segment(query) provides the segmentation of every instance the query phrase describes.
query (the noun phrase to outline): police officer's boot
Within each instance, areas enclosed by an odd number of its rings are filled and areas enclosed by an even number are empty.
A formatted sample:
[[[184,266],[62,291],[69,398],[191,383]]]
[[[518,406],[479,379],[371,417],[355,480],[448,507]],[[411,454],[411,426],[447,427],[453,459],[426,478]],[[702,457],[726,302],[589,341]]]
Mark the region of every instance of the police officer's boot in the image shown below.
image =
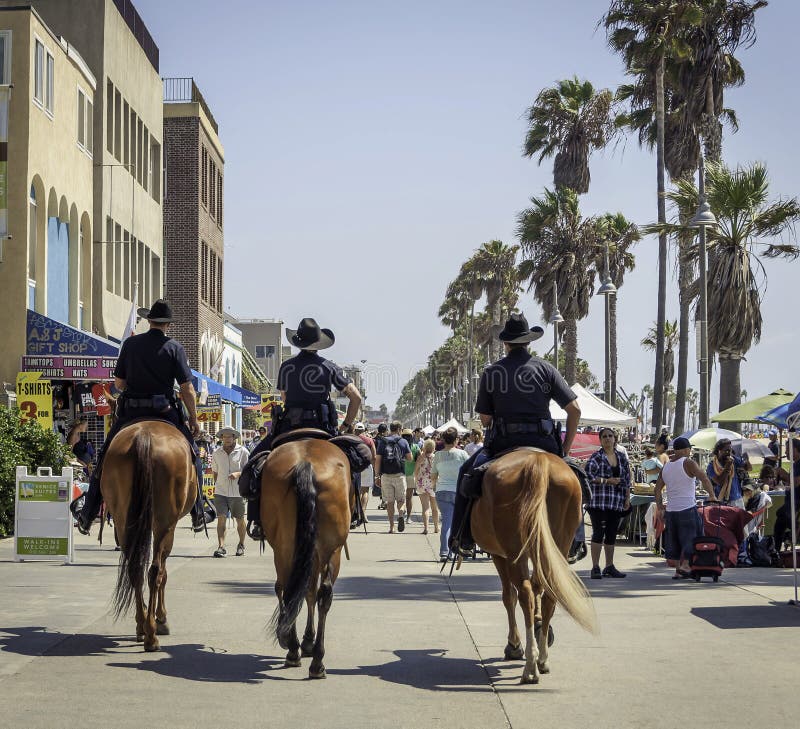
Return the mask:
[[[451,536],[449,542],[449,547],[452,552],[466,556],[473,556],[476,546],[474,539],[471,532],[471,511],[474,503],[474,499],[468,499],[457,492],[453,515]]]
[[[260,493],[256,496],[250,498],[247,502],[247,524],[246,531],[249,537],[256,541],[263,541],[265,537],[260,518]]]
[[[198,491],[195,503],[192,507],[191,511],[192,527],[194,532],[200,532],[205,530],[207,524],[212,523],[217,517],[216,511],[202,491],[203,475],[203,465],[202,460],[199,456],[195,456],[195,464],[198,480]]]
[[[355,506],[351,516],[350,530],[356,528],[367,522],[362,507],[359,492],[357,485],[356,474],[351,474],[351,483],[355,498]]]
[[[99,514],[102,503],[102,494],[100,488],[100,467],[94,469],[90,477],[88,490],[70,503],[70,510],[76,520],[78,529],[81,534],[88,535],[92,524]]]

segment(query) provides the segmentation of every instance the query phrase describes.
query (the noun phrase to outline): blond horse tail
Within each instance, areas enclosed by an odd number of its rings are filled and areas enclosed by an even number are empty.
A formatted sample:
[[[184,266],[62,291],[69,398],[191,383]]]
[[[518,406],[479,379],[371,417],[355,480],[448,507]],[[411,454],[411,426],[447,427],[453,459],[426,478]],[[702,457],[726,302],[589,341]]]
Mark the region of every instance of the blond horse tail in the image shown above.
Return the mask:
[[[546,454],[536,453],[531,455],[523,469],[522,476],[521,506],[519,517],[520,532],[525,540],[517,560],[527,555],[533,563],[534,582],[553,598],[577,623],[590,632],[596,632],[596,615],[590,597],[583,583],[569,566],[566,559],[559,549],[552,535],[547,508],[547,497],[550,475],[550,459]]]

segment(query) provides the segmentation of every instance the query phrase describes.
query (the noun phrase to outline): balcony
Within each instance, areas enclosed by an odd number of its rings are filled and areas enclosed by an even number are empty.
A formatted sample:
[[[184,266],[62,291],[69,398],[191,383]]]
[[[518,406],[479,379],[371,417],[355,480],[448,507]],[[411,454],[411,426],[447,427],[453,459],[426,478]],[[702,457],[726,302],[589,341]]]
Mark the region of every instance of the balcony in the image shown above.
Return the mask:
[[[186,78],[163,78],[164,95],[163,98],[164,103],[198,103],[209,120],[215,132],[219,134],[218,125],[203,96],[192,77]]]

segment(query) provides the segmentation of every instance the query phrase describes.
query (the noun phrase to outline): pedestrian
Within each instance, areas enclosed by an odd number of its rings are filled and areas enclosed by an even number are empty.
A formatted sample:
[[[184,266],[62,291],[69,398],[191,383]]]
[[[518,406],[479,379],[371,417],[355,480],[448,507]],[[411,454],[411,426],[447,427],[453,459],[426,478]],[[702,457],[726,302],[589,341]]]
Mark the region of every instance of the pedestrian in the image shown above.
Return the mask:
[[[455,448],[458,432],[453,428],[447,428],[442,435],[443,449],[435,452],[431,471],[432,483],[441,517],[440,540],[440,558],[445,561],[450,554],[449,543],[456,498],[456,491],[460,469],[469,457],[464,450]]]
[[[712,502],[718,501],[709,478],[699,465],[690,458],[692,447],[687,438],[679,437],[673,443],[674,456],[662,469],[658,477],[654,491],[654,500],[659,514],[664,518],[665,526],[664,542],[666,558],[676,563],[676,571],[672,579],[690,578],[690,560],[694,550],[693,540],[703,534],[703,520],[697,508],[695,480],[699,479],[708,493],[708,500]],[[666,506],[662,503],[661,496],[662,491],[666,492],[667,502]]]
[[[354,434],[358,436],[370,449],[372,454],[372,462],[360,475],[360,497],[365,522],[369,522],[366,513],[371,490],[374,485],[374,463],[376,454],[376,450],[374,442],[370,436],[366,434],[366,429],[363,423],[357,422],[354,426]]]
[[[603,577],[624,578],[627,574],[618,570],[614,564],[615,545],[618,528],[625,511],[630,508],[630,495],[631,483],[630,468],[627,455],[617,448],[617,435],[611,428],[604,428],[599,432],[601,448],[590,457],[586,465],[586,472],[592,487],[592,494],[587,507],[592,526],[591,549],[592,566],[590,575],[592,579],[599,579]],[[599,565],[601,551],[604,551],[605,567],[601,572]]]
[[[248,449],[251,453],[261,441],[267,436],[267,432],[266,427],[262,425],[263,426],[259,427],[257,433],[253,437],[248,445]]]
[[[481,430],[476,429],[472,429],[470,436],[470,441],[465,446],[465,450],[469,457],[478,451],[483,448],[483,434]]]
[[[422,450],[417,459],[415,466],[416,491],[420,498],[422,508],[423,534],[428,534],[429,513],[432,515],[434,533],[439,533],[439,513],[435,490],[433,485],[432,472],[435,449],[435,442],[429,439],[423,442]]]
[[[397,530],[402,533],[405,528],[405,494],[406,490],[405,463],[412,460],[411,450],[407,442],[401,435],[401,422],[395,421],[391,423],[389,435],[380,439],[376,446],[375,479],[381,488],[382,498],[386,504],[389,526],[389,533],[394,533],[394,514],[396,505],[398,514]]]
[[[647,446],[644,450],[645,459],[642,461],[641,466],[644,474],[645,484],[656,483],[659,474],[664,465],[656,455],[654,450],[648,447]]]
[[[412,460],[404,463],[405,468],[406,488],[405,500],[406,510],[406,520],[410,524],[413,505],[413,497],[416,493],[415,474],[415,465],[421,449],[418,445],[413,442],[413,431],[407,428],[402,430],[401,435],[409,445],[411,452]]]
[[[707,474],[713,484],[714,492],[723,504],[744,508],[743,492],[741,486],[745,473],[751,471],[752,467],[746,454],[741,458],[733,454],[731,440],[723,437],[716,444],[712,452],[713,457],[707,468]]]
[[[240,496],[238,481],[242,470],[249,459],[249,450],[236,442],[240,434],[232,428],[226,426],[216,434],[222,439],[222,447],[213,452],[212,459],[212,471],[215,481],[214,503],[218,516],[217,526],[218,548],[212,555],[217,558],[226,557],[225,541],[228,512],[236,522],[239,540],[235,554],[241,557],[244,553],[244,542],[246,533],[245,510],[245,499]]]
[[[776,518],[774,528],[774,540],[776,550],[781,551],[785,540],[788,536],[791,541],[791,489],[786,487],[784,504],[776,510]],[[800,511],[800,438],[794,438],[791,442],[793,463],[792,464],[795,486],[795,507]],[[787,441],[787,461],[789,456],[789,441]]]

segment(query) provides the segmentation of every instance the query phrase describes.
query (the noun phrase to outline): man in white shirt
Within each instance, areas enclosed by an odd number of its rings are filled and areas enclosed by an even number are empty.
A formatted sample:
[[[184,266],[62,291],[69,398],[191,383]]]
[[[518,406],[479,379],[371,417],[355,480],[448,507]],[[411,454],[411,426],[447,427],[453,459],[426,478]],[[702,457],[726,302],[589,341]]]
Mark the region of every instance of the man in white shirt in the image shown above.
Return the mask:
[[[246,532],[245,511],[245,499],[240,496],[238,482],[241,472],[249,458],[249,450],[236,442],[240,434],[235,430],[226,426],[216,435],[222,439],[222,446],[212,454],[212,470],[215,480],[215,489],[214,502],[218,517],[217,524],[218,548],[214,553],[214,557],[225,557],[227,553],[225,547],[226,524],[228,511],[236,521],[239,539],[239,543],[236,550],[236,556],[242,556],[244,552],[244,540]]]
[[[471,441],[464,448],[465,452],[470,456],[479,450],[483,448],[483,436],[482,431],[474,428],[471,432]]]

